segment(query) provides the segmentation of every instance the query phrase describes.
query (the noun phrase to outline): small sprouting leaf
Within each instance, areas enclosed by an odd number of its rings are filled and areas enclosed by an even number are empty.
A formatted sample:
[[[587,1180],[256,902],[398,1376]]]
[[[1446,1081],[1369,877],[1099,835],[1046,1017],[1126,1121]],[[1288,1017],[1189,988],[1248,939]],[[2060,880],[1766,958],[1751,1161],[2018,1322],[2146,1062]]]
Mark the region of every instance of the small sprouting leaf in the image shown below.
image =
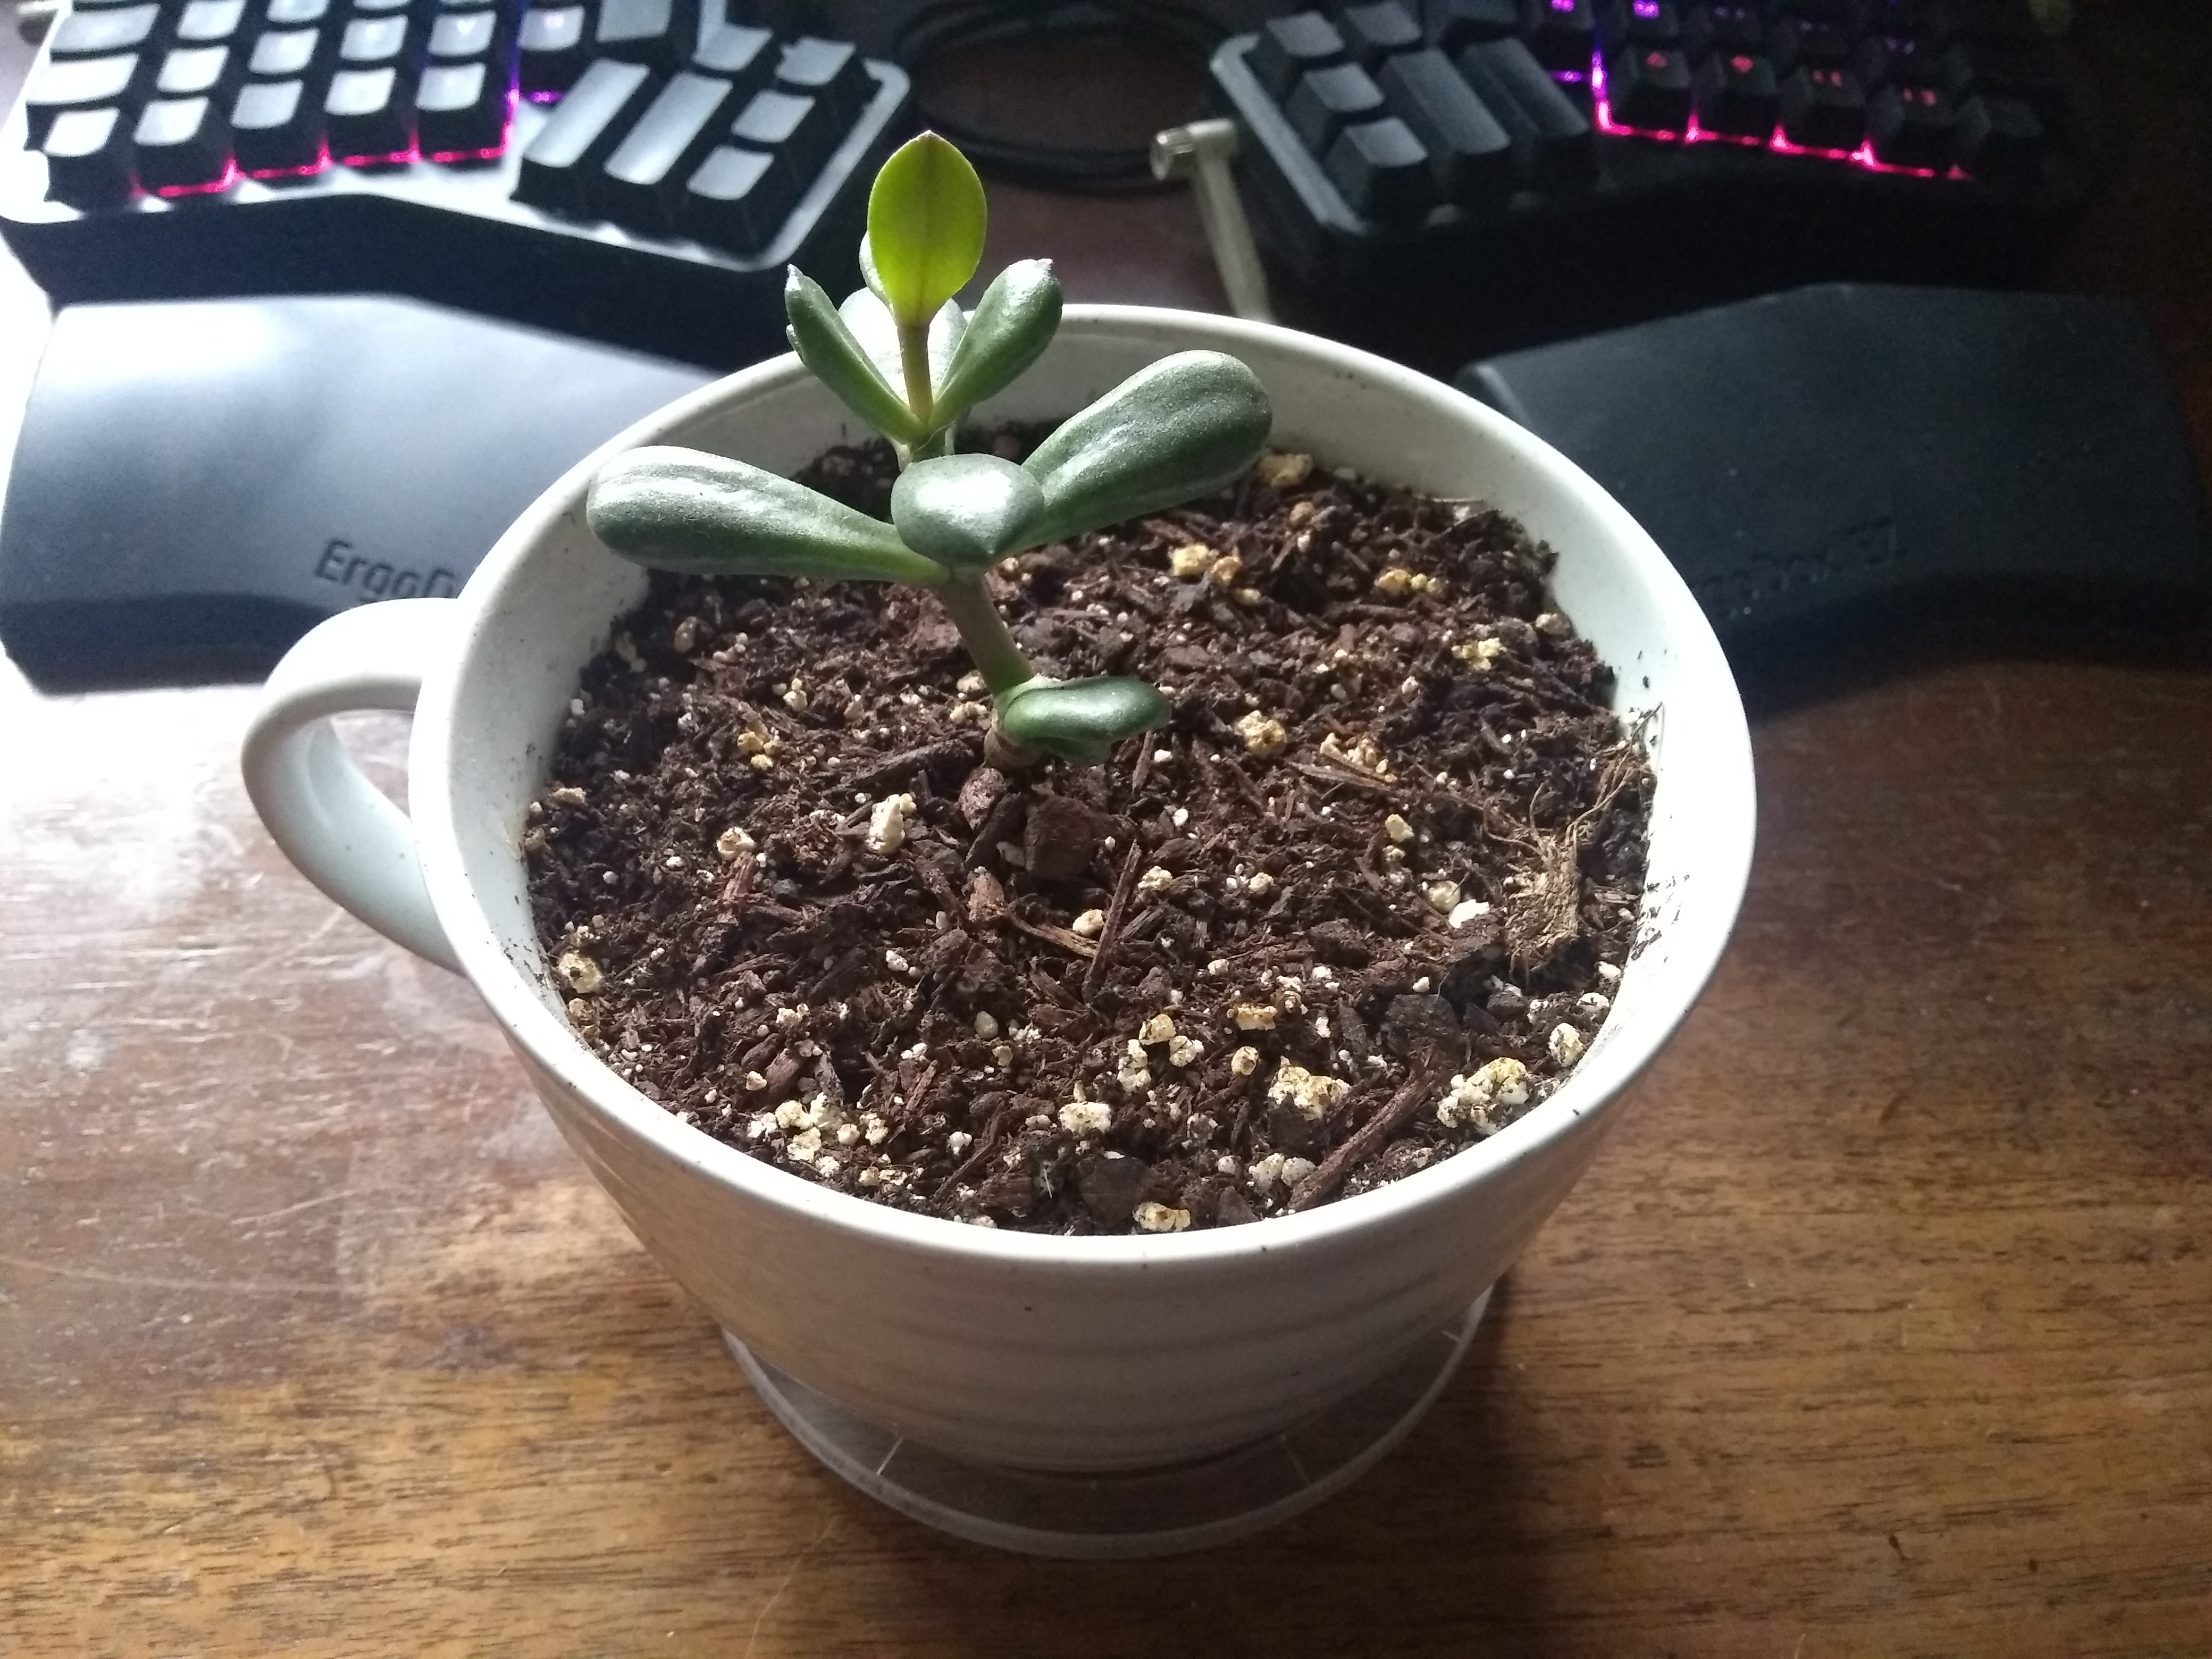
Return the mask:
[[[903,370],[896,325],[882,301],[865,289],[850,294],[839,309],[841,319],[887,383],[895,387],[904,386]],[[968,319],[957,302],[947,301],[932,320],[928,340],[933,383],[942,380],[963,336]]]
[[[1231,482],[1258,457],[1273,425],[1270,404],[1257,376],[1237,359],[1214,351],[1188,351],[1172,355],[1141,370],[1061,424],[1024,463],[1045,492],[1046,512],[1033,531],[1036,541],[1059,540],[1188,500]]]
[[[859,268],[866,289],[880,300],[885,300],[880,276],[876,266],[869,239],[864,231],[858,250]]]
[[[924,460],[911,465],[895,483],[890,501],[891,520],[904,544],[925,556],[956,568],[978,568],[1034,543],[1025,533],[1043,509],[1043,494],[1031,477],[1016,464],[978,452]]]
[[[1135,678],[1115,678],[1061,682],[1033,679],[998,699],[997,723],[1004,736],[1018,747],[1039,750],[1073,763],[1089,764],[1105,761],[1115,742],[1167,723],[1172,708],[1156,687]]]
[[[902,327],[921,327],[975,275],[982,253],[987,214],[983,188],[971,164],[952,144],[933,132],[924,132],[896,149],[879,170],[871,191],[867,211],[867,248],[874,274],[871,283]]]
[[[884,377],[820,286],[793,266],[788,270],[785,297],[789,337],[794,350],[807,368],[862,420],[895,442],[911,446],[927,435],[903,399]]]
[[[602,468],[588,492],[586,518],[598,538],[619,555],[650,568],[685,572],[887,580],[935,588],[947,579],[946,568],[908,549],[890,526],[789,479],[736,460],[677,447],[647,447],[619,455]]]
[[[1062,290],[1048,259],[1018,261],[1000,272],[977,302],[948,366],[938,374],[936,419],[950,421],[1004,389],[1035,362],[1054,337],[1062,313]]]

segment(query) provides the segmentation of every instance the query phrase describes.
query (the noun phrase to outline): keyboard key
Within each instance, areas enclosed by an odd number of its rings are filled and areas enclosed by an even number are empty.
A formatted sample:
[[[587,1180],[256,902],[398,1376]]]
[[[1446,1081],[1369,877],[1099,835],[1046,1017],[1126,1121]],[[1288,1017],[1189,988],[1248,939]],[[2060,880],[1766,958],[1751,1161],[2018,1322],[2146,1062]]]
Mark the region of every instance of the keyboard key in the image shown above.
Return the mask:
[[[484,60],[430,65],[422,74],[416,96],[418,149],[430,160],[473,159],[497,152],[504,146],[509,112],[504,76],[495,76]]]
[[[1447,0],[1439,35],[1439,48],[1449,56],[1455,54],[1468,45],[1508,37],[1519,27],[1519,0]]]
[[[1678,51],[1638,48],[1624,52],[1612,60],[1607,74],[1607,92],[1613,118],[1626,125],[1649,131],[1680,132],[1686,130],[1691,109],[1691,78],[1686,58]]]
[[[497,11],[487,7],[470,10],[441,12],[433,22],[428,45],[428,56],[434,63],[488,58],[495,44],[499,20]]]
[[[191,98],[204,95],[227,85],[231,52],[224,46],[173,49],[164,56],[155,85],[155,95],[166,98]]]
[[[533,205],[580,217],[590,213],[586,180],[650,101],[653,90],[649,72],[644,64],[601,58],[583,73],[524,151],[514,198]]]
[[[1521,32],[1538,62],[1547,70],[1588,71],[1591,64],[1595,45],[1595,21],[1591,0],[1524,0]]]
[[[305,80],[293,79],[251,82],[240,91],[232,109],[233,141],[238,166],[248,173],[278,173],[302,172],[314,166],[320,158],[323,131],[322,105]]]
[[[739,254],[751,254],[766,245],[789,215],[798,196],[795,180],[765,152],[726,146],[714,150],[689,179],[678,205],[676,222],[680,233],[702,243]]]
[[[330,0],[269,0],[264,15],[267,25],[272,28],[290,28],[316,25],[324,21],[329,9]]]
[[[1773,131],[1780,112],[1780,89],[1771,63],[1762,57],[1738,53],[1711,57],[1695,71],[1692,103],[1700,125],[1707,130],[1732,136],[1766,139]]]
[[[245,0],[189,0],[179,17],[175,35],[179,43],[189,46],[218,44],[229,41],[237,33],[243,17]]]
[[[743,107],[730,130],[730,137],[737,143],[771,153],[790,174],[794,193],[819,172],[837,137],[826,108],[817,100],[770,90],[756,94]]]
[[[92,210],[127,202],[133,191],[130,128],[117,108],[67,110],[56,117],[43,146],[48,165],[48,198],[84,210]]]
[[[2028,0],[1953,0],[1949,9],[1953,33],[1961,38],[2001,42],[2019,46],[2039,45],[2045,39]]]
[[[1382,95],[1365,70],[1355,64],[1346,64],[1312,71],[1302,79],[1285,105],[1285,115],[1309,152],[1317,157],[1326,155],[1338,133],[1348,124],[1378,118],[1384,113]]]
[[[1784,76],[1796,69],[1850,69],[1851,59],[1851,37],[1832,23],[1809,22],[1799,18],[1786,17],[1774,26],[1774,32],[1767,40],[1767,55],[1774,60],[1775,73]]]
[[[352,0],[350,12],[353,17],[383,17],[396,16],[404,19],[410,9],[411,0]]]
[[[1951,16],[1946,0],[1863,0],[1858,21],[1861,29],[1871,34],[1917,37],[1936,50],[1947,44],[1951,30]]]
[[[255,42],[246,68],[251,77],[277,82],[318,76],[326,60],[322,32],[313,28],[265,30]]]
[[[683,72],[673,77],[659,92],[592,180],[591,198],[599,216],[652,235],[672,231],[684,187],[705,156],[720,138],[738,95],[731,82]]]
[[[873,94],[875,83],[866,70],[856,48],[848,43],[805,36],[785,48],[775,75],[776,89],[795,95],[819,99],[829,110],[831,122],[841,130],[850,127],[866,109]]]
[[[1355,211],[1368,218],[1399,222],[1419,218],[1437,199],[1430,153],[1401,120],[1389,118],[1349,125],[1339,134],[1324,159],[1324,170]]]
[[[2037,182],[2045,139],[2045,128],[2033,109],[2023,102],[2008,99],[1972,97],[1959,108],[1956,145],[1961,167],[1978,181],[2002,189],[2023,189]]]
[[[731,82],[744,95],[766,88],[777,66],[780,55],[773,35],[768,29],[722,23],[702,24],[699,42],[690,62],[693,69]]]
[[[1714,3],[1691,6],[1683,15],[1683,44],[1694,62],[1712,52],[1761,54],[1766,49],[1767,23],[1754,0],[1714,0]]]
[[[21,100],[27,118],[28,143],[32,148],[42,147],[55,118],[66,110],[110,106],[125,99],[142,73],[143,59],[136,54],[118,54],[96,58],[51,59],[35,67],[25,87]]]
[[[1390,55],[1419,50],[1424,44],[1420,24],[1399,0],[1378,0],[1374,3],[1346,5],[1340,14],[1339,27],[1351,58],[1373,74]]]
[[[378,17],[356,17],[345,25],[338,48],[338,62],[347,69],[405,68],[408,58],[409,27],[405,15]]]
[[[1957,114],[1947,94],[1936,88],[1906,86],[1879,88],[1872,94],[1868,105],[1868,125],[1874,157],[1886,165],[1939,172],[1951,162],[1955,143]]]
[[[1388,106],[1412,131],[1429,153],[1440,193],[1447,199],[1465,205],[1486,208],[1502,207],[1512,190],[1513,149],[1509,135],[1439,51],[1397,55],[1384,64],[1377,83]]]
[[[154,42],[161,18],[161,7],[151,3],[88,11],[73,10],[63,17],[49,35],[49,54],[54,59],[98,56],[138,50]]]
[[[524,13],[518,36],[520,56],[519,84],[524,94],[566,92],[583,72],[587,60],[584,45],[587,20],[583,5],[532,9]]]
[[[133,134],[134,169],[141,186],[148,191],[185,190],[216,184],[227,175],[231,161],[228,125],[222,111],[206,97],[150,100],[141,112]]]
[[[1938,85],[1943,79],[1944,57],[1921,38],[1873,36],[1860,41],[1853,54],[1851,65],[1863,84],[1871,88],[1885,85]]]
[[[1850,35],[1858,31],[1862,0],[1775,0],[1775,9],[1784,16],[1833,25]]]
[[[2063,74],[2057,58],[2046,44],[2020,46],[1996,41],[1967,39],[1960,40],[1946,58],[1944,86],[1955,101],[1970,92],[2016,100],[2030,106],[2046,126],[2061,118],[2066,100]]]
[[[1782,85],[1781,127],[1784,137],[1791,143],[1806,149],[1840,152],[1856,150],[1865,137],[1867,107],[1864,89],[1850,71],[1833,68],[1802,68],[1784,79]]]
[[[696,6],[691,0],[600,0],[594,39],[597,53],[605,58],[641,64],[672,72],[684,63],[696,40]]]
[[[1346,62],[1349,48],[1335,26],[1318,12],[1308,11],[1262,22],[1246,62],[1251,72],[1277,104],[1283,104],[1306,74]]]
[[[1671,48],[1682,45],[1682,27],[1673,0],[1613,0],[1599,15],[1599,37],[1601,48],[1607,58],[1634,46]]]
[[[1569,100],[1522,41],[1512,39],[1473,46],[1456,58],[1457,68],[1480,100],[1513,140],[1518,171],[1540,188],[1585,182],[1595,171],[1595,146],[1589,118]]]
[[[401,157],[412,148],[414,140],[411,89],[394,67],[386,66],[362,69],[343,69],[334,75],[324,101],[327,137],[332,157],[348,164]]]

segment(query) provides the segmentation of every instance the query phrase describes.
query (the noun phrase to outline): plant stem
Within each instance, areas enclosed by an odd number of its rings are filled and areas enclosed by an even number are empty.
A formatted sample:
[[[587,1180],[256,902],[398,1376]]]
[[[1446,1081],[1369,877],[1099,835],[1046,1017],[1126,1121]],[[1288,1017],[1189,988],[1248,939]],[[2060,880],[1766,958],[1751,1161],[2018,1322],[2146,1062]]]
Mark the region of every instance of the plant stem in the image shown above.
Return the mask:
[[[915,418],[926,428],[932,424],[934,408],[933,390],[929,357],[929,326],[926,324],[917,327],[901,325],[897,331],[906,400]]]
[[[953,619],[965,645],[994,697],[1036,678],[1036,672],[1019,650],[985,587],[982,574],[957,570],[935,593]]]

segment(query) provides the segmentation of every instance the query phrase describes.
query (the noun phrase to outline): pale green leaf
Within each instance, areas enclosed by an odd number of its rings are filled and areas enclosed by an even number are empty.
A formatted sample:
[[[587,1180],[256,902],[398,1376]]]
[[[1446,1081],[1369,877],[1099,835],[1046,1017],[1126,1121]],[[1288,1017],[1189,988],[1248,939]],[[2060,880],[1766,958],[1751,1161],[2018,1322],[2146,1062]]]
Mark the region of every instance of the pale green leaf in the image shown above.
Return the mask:
[[[1118,741],[1167,723],[1173,709],[1156,687],[1137,678],[1116,678],[1061,682],[1036,679],[1006,694],[998,701],[997,719],[1000,732],[1018,747],[1039,750],[1073,763],[1091,764],[1104,761]]]
[[[1025,535],[1043,508],[1043,495],[1034,480],[1019,466],[991,454],[977,453],[922,460],[907,468],[894,485],[890,503],[891,520],[903,543],[915,551],[950,567],[981,567],[1034,542]]]
[[[891,526],[791,480],[739,461],[684,448],[651,446],[621,454],[601,469],[587,495],[586,518],[592,531],[616,553],[649,568],[684,572],[886,580],[936,588],[946,580],[946,568],[905,547]]]
[[[789,339],[805,365],[868,425],[898,444],[912,445],[928,435],[901,396],[885,379],[821,287],[793,266],[788,270],[785,298]]]
[[[1271,429],[1272,411],[1263,387],[1250,369],[1232,356],[1212,351],[1186,351],[1148,366],[1065,422],[1024,463],[1045,492],[1046,511],[1032,532],[1038,542],[1061,539],[1190,500],[1231,482],[1261,454]]]
[[[1004,389],[1035,362],[1054,337],[1063,310],[1060,286],[1047,259],[1018,261],[999,274],[976,304],[948,365],[938,376],[936,420],[949,422]]]
[[[914,329],[923,325],[975,274],[982,252],[988,214],[983,191],[974,168],[953,145],[933,132],[925,132],[902,146],[884,162],[872,187],[867,210],[867,246],[875,276],[871,285],[886,302],[896,324]]]
[[[878,372],[893,387],[904,386],[897,328],[888,310],[878,297],[865,289],[854,290],[839,308],[840,317]],[[933,319],[928,339],[933,383],[944,377],[963,336],[967,319],[957,301],[947,301]]]

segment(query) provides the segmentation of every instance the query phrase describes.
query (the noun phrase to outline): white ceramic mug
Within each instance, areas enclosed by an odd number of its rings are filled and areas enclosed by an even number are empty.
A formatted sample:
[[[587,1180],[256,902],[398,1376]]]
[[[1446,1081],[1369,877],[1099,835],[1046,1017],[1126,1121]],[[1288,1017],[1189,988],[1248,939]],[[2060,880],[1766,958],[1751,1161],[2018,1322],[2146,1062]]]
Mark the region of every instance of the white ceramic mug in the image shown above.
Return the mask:
[[[789,356],[744,371],[669,405],[579,464],[520,517],[456,599],[391,601],[339,616],[304,638],[273,674],[243,757],[251,796],[280,845],[324,890],[392,939],[468,976],[498,1020],[557,1124],[655,1257],[759,1358],[879,1425],[957,1456],[1029,1469],[1115,1472],[1196,1460],[1267,1435],[1352,1393],[1467,1308],[1503,1273],[1589,1163],[1627,1086],[1683,1019],[1719,957],[1746,884],[1754,826],[1749,739],[1732,678],[1702,612],[1650,538],[1583,473],[1534,437],[1443,384],[1351,349],[1268,325],[1139,307],[1071,307],[1053,348],[987,418],[1061,416],[1161,355],[1192,347],[1229,350],[1256,370],[1274,403],[1277,445],[1432,494],[1491,501],[1557,549],[1556,600],[1618,672],[1621,711],[1647,714],[1656,775],[1644,945],[1627,967],[1610,1018],[1554,1097],[1502,1132],[1386,1188],[1255,1224],[1162,1237],[1064,1238],[964,1226],[883,1208],[809,1182],[690,1128],[625,1084],[571,1032],[533,931],[519,840],[581,668],[644,591],[645,574],[599,547],[584,524],[585,489],[604,458],[641,443],[685,443],[790,473],[828,447],[867,435]],[[406,816],[367,784],[329,732],[328,714],[360,708],[414,709]]]

